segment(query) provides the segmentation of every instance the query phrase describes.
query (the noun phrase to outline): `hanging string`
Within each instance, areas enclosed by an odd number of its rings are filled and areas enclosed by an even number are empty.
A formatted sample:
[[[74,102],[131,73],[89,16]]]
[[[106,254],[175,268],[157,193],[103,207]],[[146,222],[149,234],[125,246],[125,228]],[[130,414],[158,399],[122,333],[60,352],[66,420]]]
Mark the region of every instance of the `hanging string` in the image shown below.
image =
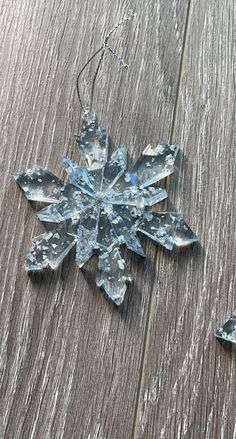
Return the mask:
[[[92,85],[91,94],[90,98],[89,111],[91,111],[93,103],[94,92],[96,79],[104,57],[106,49],[112,54],[116,59],[122,68],[128,68],[128,64],[123,60],[123,58],[118,55],[116,51],[112,49],[108,43],[110,37],[120,26],[133,19],[135,15],[133,11],[129,10],[126,16],[109,31],[104,40],[101,47],[89,58],[78,74],[76,82],[77,93],[80,105],[83,111],[87,107],[83,103],[80,92],[80,78],[85,69],[98,54],[101,53],[99,61],[93,78]]]
[[[90,100],[89,111],[91,112],[93,105],[93,101],[95,85],[96,79],[101,65],[103,60],[103,58],[105,54],[105,50],[103,50],[103,53],[102,51],[96,70],[93,79],[92,83],[91,96]]]

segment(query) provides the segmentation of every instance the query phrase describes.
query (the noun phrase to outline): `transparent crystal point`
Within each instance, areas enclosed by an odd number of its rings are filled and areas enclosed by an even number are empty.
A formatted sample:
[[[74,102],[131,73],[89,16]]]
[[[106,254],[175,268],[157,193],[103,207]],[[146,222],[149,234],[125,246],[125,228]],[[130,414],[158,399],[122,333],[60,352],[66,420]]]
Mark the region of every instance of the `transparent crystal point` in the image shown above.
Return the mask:
[[[227,347],[230,347],[236,350],[236,315],[234,314],[233,313],[233,317],[226,322],[223,326],[216,331],[215,335],[218,340],[226,344]]]
[[[41,210],[36,214],[41,221],[46,222],[59,223],[67,221],[69,219],[76,223],[79,219],[81,214],[86,208],[91,201],[87,198],[74,186],[70,184],[67,184],[62,192],[62,196],[57,204],[52,204]]]
[[[83,112],[83,123],[80,135],[76,137],[76,140],[79,145],[81,156],[85,165],[86,165],[88,170],[94,170],[99,169],[104,167],[108,160],[109,152],[113,152],[114,146],[109,136],[105,130],[100,128],[98,121],[95,115],[88,111]]]
[[[113,227],[110,221],[107,213],[106,210],[101,209],[98,226],[97,244],[97,248],[104,249],[109,249],[113,246],[116,241],[117,243],[117,236]]]
[[[41,271],[45,268],[49,267],[54,270],[58,268],[58,267],[65,257],[76,243],[76,239],[72,236],[67,233],[64,229],[59,229],[42,234],[34,238],[32,242],[32,246],[27,255],[25,266],[26,271]]]
[[[98,170],[89,172],[86,168],[81,167],[74,161],[65,157],[62,158],[64,167],[68,175],[69,181],[78,188],[84,193],[94,198],[96,190],[100,190],[102,181],[102,171]]]
[[[23,173],[17,172],[13,173],[12,176],[23,191],[27,199],[31,201],[36,201],[50,203],[56,203],[61,195],[61,191],[64,186],[64,182],[49,171],[47,169],[39,167],[35,167],[32,169],[30,169]]]
[[[125,205],[134,206],[138,205],[142,208],[153,205],[167,198],[167,194],[166,190],[158,188],[150,187],[145,189],[141,189],[135,186],[125,189],[122,193],[117,193],[112,190],[108,196],[108,201],[114,205]]]
[[[126,189],[130,189],[135,187],[139,187],[139,181],[136,175],[129,172],[123,172],[117,177],[119,178],[115,179],[110,187],[111,187],[111,193],[121,193],[125,191]]]
[[[98,270],[96,282],[98,286],[103,288],[105,292],[108,296],[116,305],[121,305],[122,301],[123,302],[126,290],[126,281],[132,281],[131,277],[126,275],[126,265],[124,260],[121,256],[119,249],[116,246],[112,251],[108,252],[103,252],[99,257]]]
[[[149,186],[173,173],[174,169],[174,165],[177,154],[179,150],[179,145],[173,144],[174,145],[166,144],[159,144],[156,146],[148,145],[134,166],[133,173],[136,174],[140,182],[140,187],[143,188]]]
[[[128,152],[126,146],[123,144],[121,144],[113,153],[111,156],[110,164],[115,166],[119,166],[121,169],[125,170],[127,169],[128,159]]]
[[[113,153],[109,162],[105,165],[104,172],[104,176],[103,189],[112,188],[119,179],[124,173],[127,168],[128,158],[128,153],[126,148],[125,145],[120,145]]]
[[[149,237],[157,242],[167,249],[171,250],[175,247],[184,247],[189,245],[197,241],[197,237],[194,233],[184,221],[181,215],[177,213],[168,212],[160,213],[153,212],[149,212],[145,214],[138,227],[138,230]]]
[[[97,204],[87,209],[83,214],[78,225],[77,234],[76,258],[76,262],[81,268],[88,260],[93,254],[93,250],[97,248],[97,243],[98,225],[100,214],[100,208]]]
[[[113,210],[111,218],[111,222],[120,243],[124,243],[129,249],[135,252],[144,257],[145,255],[144,251],[139,240],[137,236],[137,227],[136,223],[139,216],[139,212],[132,207],[128,206],[116,206]]]

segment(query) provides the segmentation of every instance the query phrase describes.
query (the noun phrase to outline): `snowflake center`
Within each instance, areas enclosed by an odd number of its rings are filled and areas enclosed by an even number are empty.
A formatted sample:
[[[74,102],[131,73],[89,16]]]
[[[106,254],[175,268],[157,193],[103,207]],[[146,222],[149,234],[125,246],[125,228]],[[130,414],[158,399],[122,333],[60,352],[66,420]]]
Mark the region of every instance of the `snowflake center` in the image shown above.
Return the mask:
[[[105,201],[107,197],[107,196],[106,192],[102,191],[98,191],[96,194],[96,198],[98,202],[102,203],[105,202]]]
[[[106,215],[111,215],[113,211],[113,207],[111,202],[108,199],[108,197],[106,193],[104,192],[98,192],[96,195],[96,200],[97,206],[100,208],[100,212]]]

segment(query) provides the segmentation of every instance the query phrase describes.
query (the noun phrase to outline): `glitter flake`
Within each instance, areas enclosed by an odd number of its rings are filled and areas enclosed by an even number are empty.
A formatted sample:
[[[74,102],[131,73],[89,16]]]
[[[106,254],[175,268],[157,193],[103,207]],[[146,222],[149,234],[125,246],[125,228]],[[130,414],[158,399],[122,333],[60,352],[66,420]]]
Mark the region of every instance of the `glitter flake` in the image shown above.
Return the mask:
[[[106,295],[118,306],[123,302],[126,289],[126,282],[132,279],[126,271],[126,264],[120,253],[120,245],[124,244],[131,250],[142,256],[146,256],[138,239],[138,232],[147,236],[169,250],[191,244],[197,240],[196,236],[183,220],[180,214],[169,212],[158,213],[152,212],[151,207],[167,197],[166,190],[151,185],[174,172],[174,164],[179,149],[178,145],[166,145],[148,146],[133,167],[126,148],[123,144],[116,149],[106,131],[100,128],[96,117],[91,112],[84,112],[81,133],[76,138],[81,154],[82,167],[69,158],[63,157],[63,164],[69,180],[65,183],[44,168],[35,168],[24,173],[14,173],[13,177],[20,186],[28,200],[48,203],[48,206],[40,210],[37,215],[41,221],[47,223],[47,232],[33,239],[33,244],[27,256],[26,271],[41,271],[46,268],[56,269],[72,248],[76,245],[76,263],[81,267],[89,260],[95,250],[99,251],[98,271],[96,283],[105,290]],[[48,223],[51,228],[48,232]]]

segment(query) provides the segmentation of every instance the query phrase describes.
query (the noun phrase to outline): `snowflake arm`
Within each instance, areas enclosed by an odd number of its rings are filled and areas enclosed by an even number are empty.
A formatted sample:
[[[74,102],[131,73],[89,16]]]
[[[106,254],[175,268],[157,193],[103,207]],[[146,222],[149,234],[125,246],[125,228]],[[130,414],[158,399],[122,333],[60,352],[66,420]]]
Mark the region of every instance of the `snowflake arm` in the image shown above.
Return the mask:
[[[122,206],[114,206],[112,214],[110,220],[118,238],[119,242],[126,244],[127,248],[135,252],[141,256],[145,257],[145,253],[137,236],[137,228],[136,223],[139,216],[136,208],[129,206],[124,205]]]
[[[167,212],[155,213],[157,212],[149,212],[144,215],[138,227],[139,231],[160,244],[164,247],[169,250],[173,250],[174,247],[184,247],[189,245],[197,241],[197,237],[194,233],[184,221],[181,215],[177,213]]]
[[[115,247],[115,248],[108,252],[102,252],[99,258],[97,277],[96,280],[97,286],[102,287],[107,295],[116,305],[120,305],[123,301],[126,290],[126,282],[132,280],[130,276],[126,274],[126,266],[125,262],[120,253],[119,248]]]
[[[111,160],[106,164],[104,170],[104,174],[103,189],[107,190],[109,191],[116,183],[124,173],[127,168],[128,164],[128,153],[126,148],[125,145],[120,145],[113,153],[111,156]]]
[[[61,191],[64,187],[64,182],[49,171],[47,169],[39,167],[34,167],[33,169],[29,169],[24,173],[16,172],[12,174],[13,177],[24,193],[24,194],[29,201],[36,201],[50,203],[57,203],[61,195]]]
[[[63,164],[68,176],[70,183],[77,187],[83,193],[92,197],[94,197],[96,192],[101,185],[102,175],[100,170],[95,171],[94,175],[85,168],[80,167],[76,162],[63,156]]]
[[[106,131],[106,130],[100,128],[98,121],[95,115],[88,111],[83,113],[83,122],[81,130],[80,135],[75,137],[78,144],[79,144],[80,152],[83,163],[89,171],[104,168],[109,158],[109,155],[114,151],[114,145]]]
[[[136,175],[139,180],[140,184],[140,188],[144,188],[151,185],[173,173],[174,171],[174,165],[179,149],[179,145],[175,144],[172,145],[168,144],[159,144],[156,146],[148,145],[145,149],[135,165],[132,172]]]
[[[57,269],[65,257],[70,251],[76,243],[76,238],[71,235],[67,233],[65,229],[57,229],[46,233],[42,234],[34,238],[32,242],[32,246],[27,255],[25,266],[26,271],[31,272],[29,271],[37,272],[49,267],[53,270]]]
[[[41,210],[37,214],[38,218],[43,222],[61,223],[66,221],[70,219],[76,223],[80,219],[81,214],[88,205],[92,203],[92,198],[86,196],[74,186],[70,184],[66,184],[62,192],[62,196],[57,204],[52,204]]]
[[[78,225],[77,234],[76,259],[77,265],[81,268],[90,258],[93,254],[93,250],[97,248],[97,244],[98,226],[100,214],[100,206],[95,205],[87,209],[83,214]]]
[[[223,326],[218,329],[215,334],[216,338],[221,342],[226,349],[231,349],[235,351],[236,351],[236,312],[234,312],[232,317],[227,321],[225,322]]]
[[[158,188],[150,187],[149,188],[140,190],[140,188],[134,186],[134,187],[129,188],[120,193],[113,192],[111,191],[109,197],[108,195],[108,200],[111,204],[116,205],[120,205],[137,206],[137,205],[143,208],[148,206],[152,206],[158,203],[167,198],[167,194],[166,190]]]

